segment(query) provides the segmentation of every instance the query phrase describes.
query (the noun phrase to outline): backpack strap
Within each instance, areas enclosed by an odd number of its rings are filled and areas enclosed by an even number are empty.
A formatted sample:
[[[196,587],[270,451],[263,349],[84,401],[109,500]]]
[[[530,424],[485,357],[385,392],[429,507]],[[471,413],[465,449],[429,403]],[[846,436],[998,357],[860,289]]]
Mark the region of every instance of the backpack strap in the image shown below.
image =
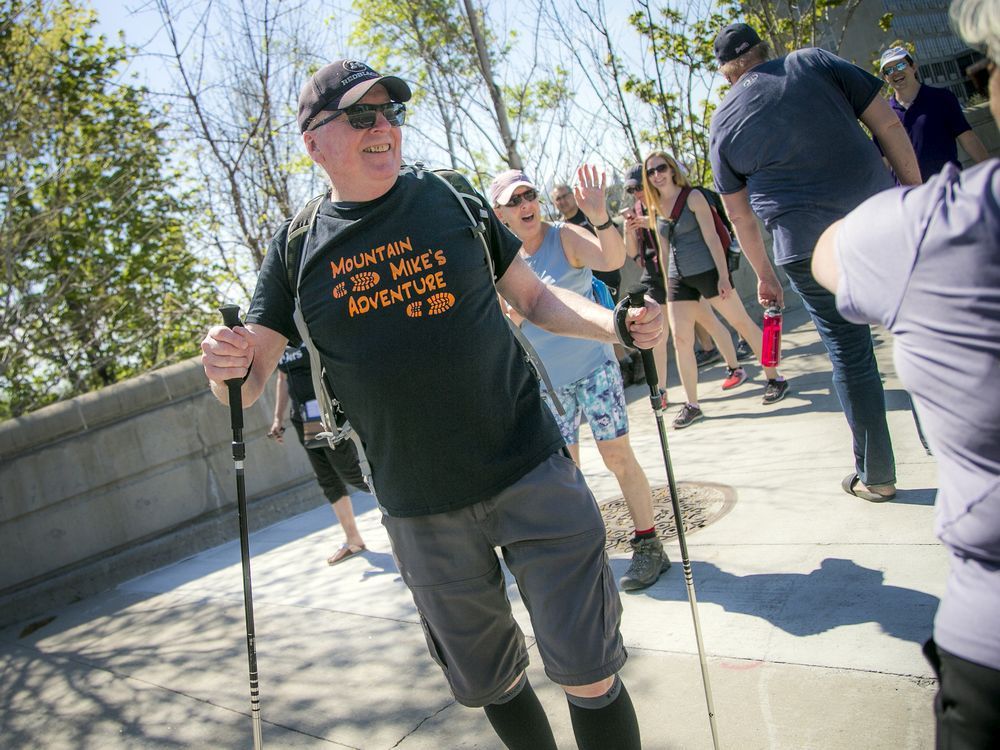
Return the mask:
[[[441,180],[458,199],[471,223],[470,230],[480,241],[483,247],[487,265],[490,270],[491,278],[495,288],[497,279],[494,261],[486,235],[486,223],[489,217],[490,209],[475,191],[464,176],[454,170],[443,169],[426,172]],[[554,386],[538,354],[519,327],[514,324],[509,317],[504,316],[512,333],[522,350],[526,362],[537,378],[543,383],[546,393],[561,416],[565,414],[565,409],[556,395]],[[419,161],[415,166],[419,170],[423,169]]]
[[[315,196],[298,211],[291,221],[286,237],[285,250],[285,266],[289,287],[297,298],[298,278],[306,235],[313,224],[320,205],[326,193]]]
[[[293,322],[310,356],[310,372],[314,393],[319,406],[323,430],[316,437],[326,439],[333,449],[348,438],[355,444],[362,475],[371,493],[375,495],[371,468],[359,436],[346,420],[338,427],[335,416],[341,407],[335,396],[327,386],[325,369],[316,347],[310,335],[302,310],[299,292],[299,282],[305,255],[303,251],[307,234],[312,226],[325,193],[313,198],[300,209],[290,223],[286,237],[284,257],[288,282],[295,299]]]

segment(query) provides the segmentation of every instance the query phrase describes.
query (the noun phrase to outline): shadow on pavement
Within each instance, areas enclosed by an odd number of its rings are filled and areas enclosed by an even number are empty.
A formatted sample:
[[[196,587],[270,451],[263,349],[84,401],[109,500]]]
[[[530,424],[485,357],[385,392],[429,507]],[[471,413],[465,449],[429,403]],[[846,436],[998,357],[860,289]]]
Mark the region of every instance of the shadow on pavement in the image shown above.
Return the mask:
[[[928,637],[939,601],[937,597],[918,591],[885,584],[883,571],[861,566],[850,560],[827,557],[819,568],[807,574],[791,573],[770,573],[739,576],[728,573],[712,563],[695,561],[691,563],[698,602],[718,604],[727,611],[758,617],[794,636],[814,635],[842,626],[872,622],[878,624],[887,635],[920,644]],[[663,601],[688,601],[680,560],[676,560],[673,569],[656,585],[637,594]],[[612,565],[624,572],[628,560],[613,560]]]

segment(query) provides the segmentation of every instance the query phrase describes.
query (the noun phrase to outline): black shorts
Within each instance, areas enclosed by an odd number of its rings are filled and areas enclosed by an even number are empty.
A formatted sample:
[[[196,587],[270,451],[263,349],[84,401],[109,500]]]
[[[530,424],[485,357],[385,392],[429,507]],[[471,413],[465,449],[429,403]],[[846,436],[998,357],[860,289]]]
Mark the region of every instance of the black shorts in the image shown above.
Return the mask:
[[[924,644],[923,652],[938,676],[939,685],[934,704],[936,723],[936,748],[995,748],[1000,737],[1000,670],[966,660],[941,648],[931,639]]]
[[[647,286],[647,294],[660,305],[666,304],[667,298],[666,289],[661,275],[657,273],[651,274],[645,269],[640,279],[640,283]]]
[[[719,275],[717,270],[713,268],[712,270],[681,278],[671,277],[668,280],[667,297],[668,301],[698,301],[702,298],[711,299],[718,296]],[[732,285],[731,274],[729,280]]]
[[[353,440],[347,439],[334,448],[327,447],[306,448],[308,458],[321,488],[330,503],[334,503],[348,494],[347,485],[351,485],[360,490],[368,491],[359,464],[357,450]],[[303,424],[296,420],[291,420],[300,441],[305,448]]]

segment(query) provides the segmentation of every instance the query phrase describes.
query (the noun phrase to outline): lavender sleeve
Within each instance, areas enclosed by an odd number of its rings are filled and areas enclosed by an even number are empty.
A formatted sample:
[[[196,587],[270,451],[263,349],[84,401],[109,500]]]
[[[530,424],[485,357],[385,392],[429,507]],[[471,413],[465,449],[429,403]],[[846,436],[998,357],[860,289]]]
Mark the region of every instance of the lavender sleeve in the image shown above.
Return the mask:
[[[838,310],[846,319],[856,323],[877,323],[891,329],[908,285],[917,251],[916,227],[903,220],[903,202],[907,188],[886,190],[867,200],[845,218],[837,235],[836,252],[840,275],[836,300]]]

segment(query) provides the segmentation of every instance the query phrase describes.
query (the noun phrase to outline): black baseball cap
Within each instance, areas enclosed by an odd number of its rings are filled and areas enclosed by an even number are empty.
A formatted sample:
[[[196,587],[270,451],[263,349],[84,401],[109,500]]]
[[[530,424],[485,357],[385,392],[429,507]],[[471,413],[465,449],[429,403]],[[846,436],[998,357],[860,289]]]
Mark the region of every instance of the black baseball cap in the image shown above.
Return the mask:
[[[642,185],[643,169],[643,164],[635,164],[627,170],[623,186],[625,189],[641,187]]]
[[[714,53],[719,63],[726,63],[739,57],[757,44],[761,43],[761,39],[756,31],[746,23],[735,23],[727,26],[720,31],[714,42]]]
[[[329,109],[342,109],[358,102],[373,85],[378,84],[384,85],[392,101],[405,102],[411,98],[411,90],[406,82],[396,76],[382,76],[366,64],[355,60],[338,60],[319,69],[303,87],[300,94],[297,120],[302,132],[306,131],[310,123],[321,111]]]

